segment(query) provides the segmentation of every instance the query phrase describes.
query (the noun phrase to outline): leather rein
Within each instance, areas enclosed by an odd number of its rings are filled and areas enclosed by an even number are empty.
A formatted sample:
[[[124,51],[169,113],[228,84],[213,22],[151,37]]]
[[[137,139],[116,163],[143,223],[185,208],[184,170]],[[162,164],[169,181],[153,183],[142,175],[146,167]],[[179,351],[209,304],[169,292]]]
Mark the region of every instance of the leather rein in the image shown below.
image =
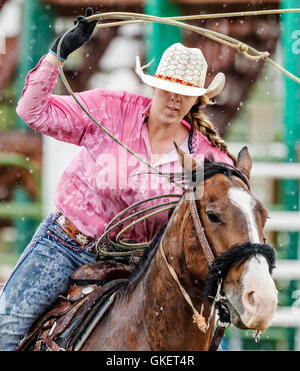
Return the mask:
[[[218,286],[217,293],[214,298],[209,317],[207,321],[203,315],[203,303],[200,314],[195,308],[190,297],[181,284],[175,271],[171,265],[169,264],[165,255],[161,238],[159,245],[159,248],[170,273],[175,281],[176,281],[184,298],[191,308],[193,312],[193,321],[198,327],[201,332],[207,333],[211,321],[214,317],[217,306],[219,313],[219,319],[217,322],[217,327],[208,350],[213,351],[217,350],[223,337],[225,331],[230,325],[230,317],[227,309],[223,302],[225,298],[221,294],[222,280],[219,281]],[[189,206],[193,221],[199,241],[209,266],[211,266],[215,258],[214,254],[207,240],[197,209],[194,191],[190,191],[191,196]],[[221,309],[226,311],[225,316],[220,313]],[[222,317],[227,318],[223,323]]]

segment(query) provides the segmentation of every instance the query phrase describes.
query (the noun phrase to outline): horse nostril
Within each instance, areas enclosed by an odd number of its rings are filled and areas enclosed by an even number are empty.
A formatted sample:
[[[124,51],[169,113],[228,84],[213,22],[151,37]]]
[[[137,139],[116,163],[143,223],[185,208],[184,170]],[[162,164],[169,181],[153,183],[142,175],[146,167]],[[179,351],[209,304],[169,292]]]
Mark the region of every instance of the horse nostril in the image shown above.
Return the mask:
[[[255,310],[256,304],[255,302],[254,291],[247,291],[243,296],[243,304],[246,310],[250,312],[254,312]]]
[[[254,293],[254,291],[251,291],[248,295],[248,299],[249,303],[251,306],[255,306]]]

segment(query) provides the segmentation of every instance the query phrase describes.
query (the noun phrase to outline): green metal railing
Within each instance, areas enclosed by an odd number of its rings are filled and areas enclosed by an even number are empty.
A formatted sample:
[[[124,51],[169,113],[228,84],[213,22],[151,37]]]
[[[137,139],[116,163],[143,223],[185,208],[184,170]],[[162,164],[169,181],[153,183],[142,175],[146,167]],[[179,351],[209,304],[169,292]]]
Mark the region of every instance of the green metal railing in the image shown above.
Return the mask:
[[[289,162],[298,162],[299,158],[298,150],[300,135],[300,88],[298,83],[286,77],[284,80],[285,87],[284,118],[285,136],[284,140],[287,146],[288,151],[286,161]],[[281,33],[284,67],[294,74],[300,76],[300,58],[297,45],[297,34],[300,29],[300,14],[283,14],[281,22]],[[296,180],[287,180],[282,182],[282,189],[283,201],[287,210],[294,211],[299,211],[299,182]],[[286,258],[291,259],[298,259],[299,232],[289,232],[289,241],[286,252]],[[297,281],[291,281],[288,291],[288,305],[292,305],[294,301],[292,298],[292,294],[298,287]],[[289,350],[295,349],[295,341],[296,329],[290,327],[289,332]],[[282,8],[291,8],[299,6],[299,0],[284,0],[280,3]]]

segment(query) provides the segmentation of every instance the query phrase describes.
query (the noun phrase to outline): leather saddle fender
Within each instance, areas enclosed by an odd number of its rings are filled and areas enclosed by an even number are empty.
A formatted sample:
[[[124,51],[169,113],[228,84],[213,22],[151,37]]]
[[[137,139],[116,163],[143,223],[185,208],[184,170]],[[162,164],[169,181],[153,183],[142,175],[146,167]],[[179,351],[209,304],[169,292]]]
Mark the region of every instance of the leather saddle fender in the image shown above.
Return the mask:
[[[127,265],[111,261],[98,261],[81,266],[73,272],[70,278],[70,286],[67,292],[64,296],[61,295],[48,311],[36,320],[30,328],[25,336],[16,349],[16,351],[22,351],[31,350],[35,351],[50,350],[73,350],[76,341],[92,319],[92,314],[97,311],[114,292],[127,283],[132,269]]]

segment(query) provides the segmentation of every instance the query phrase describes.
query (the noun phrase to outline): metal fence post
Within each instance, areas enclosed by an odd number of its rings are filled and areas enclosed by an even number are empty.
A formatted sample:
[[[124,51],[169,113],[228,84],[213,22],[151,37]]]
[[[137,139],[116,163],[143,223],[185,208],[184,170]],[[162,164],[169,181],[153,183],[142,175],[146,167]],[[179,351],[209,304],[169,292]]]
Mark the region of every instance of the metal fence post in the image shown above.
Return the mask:
[[[298,152],[300,135],[300,85],[285,76],[285,96],[283,117],[285,130],[284,137],[287,148],[287,162],[299,162],[299,156]],[[289,71],[298,76],[300,75],[300,14],[282,14],[281,31],[281,35],[284,65]],[[295,211],[299,211],[299,182],[296,180],[286,180],[283,184],[283,201],[287,210]],[[298,259],[299,233],[295,232],[289,232],[289,244],[287,248],[287,259]],[[295,8],[299,7],[299,0],[284,0],[280,3],[282,8]],[[291,281],[288,294],[288,304],[293,305],[292,292],[297,289],[297,281]],[[295,346],[295,329],[289,329],[289,348],[292,350]]]
[[[180,28],[172,26],[165,25],[157,23],[151,23],[146,25],[146,56],[148,62],[154,58],[154,62],[149,66],[147,70],[149,74],[154,74],[158,65],[160,59],[165,49],[174,43],[182,41],[182,32]],[[169,0],[147,0],[145,6],[145,13],[148,14],[161,17],[172,16],[177,16],[181,15],[181,13],[179,5]]]

